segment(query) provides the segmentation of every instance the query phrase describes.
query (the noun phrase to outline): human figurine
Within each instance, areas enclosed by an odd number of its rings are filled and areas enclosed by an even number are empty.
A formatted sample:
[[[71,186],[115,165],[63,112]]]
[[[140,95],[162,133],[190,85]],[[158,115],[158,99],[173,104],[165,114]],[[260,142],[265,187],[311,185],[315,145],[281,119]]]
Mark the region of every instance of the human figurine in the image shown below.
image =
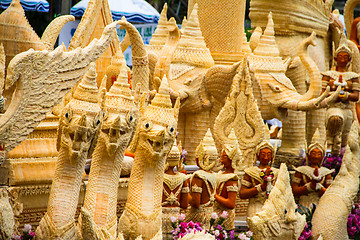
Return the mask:
[[[354,118],[352,110],[351,102],[357,102],[359,99],[359,75],[356,73],[348,71],[348,67],[351,61],[352,53],[347,44],[345,35],[343,34],[340,40],[339,46],[335,52],[335,56],[334,58],[336,65],[336,70],[332,70],[322,73],[323,76],[322,81],[322,86],[324,91],[327,86],[330,86],[330,91],[333,92],[341,85],[341,90],[336,101],[329,106],[326,111],[326,125],[327,143],[333,155],[339,155],[341,148],[346,146],[350,129]]]
[[[334,170],[330,170],[324,167],[320,167],[326,151],[325,146],[321,144],[321,140],[320,135],[318,129],[317,129],[313,136],[311,143],[307,149],[306,160],[306,166],[302,166],[295,168],[295,172],[296,171],[292,180],[292,185],[293,193],[295,197],[299,197],[299,204],[300,204],[306,207],[309,207],[311,203],[318,204],[320,198],[333,181],[331,174]]]
[[[216,161],[218,157],[217,149],[213,138],[209,128],[203,139],[198,146],[195,153],[195,159],[197,164],[200,169],[193,173],[191,180],[191,196],[189,202],[191,207],[186,220],[188,221],[199,222],[204,229],[209,229],[210,225],[210,221],[213,210],[214,197],[216,188],[216,174],[212,172],[213,167],[216,165]]]
[[[272,167],[272,166],[276,151],[270,142],[269,128],[266,125],[264,139],[256,148],[256,157],[259,162],[259,166],[254,166],[244,169],[244,174],[241,180],[240,197],[242,199],[249,199],[248,209],[247,214],[248,218],[255,216],[256,213],[260,211],[270,192],[276,180],[278,173],[278,169]]]
[[[235,141],[231,143],[224,145],[220,159],[220,161],[224,167],[224,171],[217,174],[217,182],[215,198],[214,206],[214,210],[219,216],[224,210],[229,214],[223,223],[226,230],[230,230],[234,229],[235,209],[235,205],[237,194],[239,190],[238,183],[239,179],[237,174],[233,172],[237,169],[237,165],[240,161],[241,157],[241,152],[238,145],[234,130],[232,130],[229,136],[230,139],[233,135]]]
[[[173,228],[171,224],[171,216],[177,217],[180,213],[180,208],[187,209],[188,205],[189,185],[190,185],[189,181],[190,175],[187,175],[180,172],[183,169],[182,162],[180,162],[181,153],[179,149],[176,145],[176,140],[167,158],[166,166],[165,170],[163,186],[162,209],[162,223],[163,239],[173,239],[171,232]],[[177,168],[177,172],[173,171],[176,166]]]

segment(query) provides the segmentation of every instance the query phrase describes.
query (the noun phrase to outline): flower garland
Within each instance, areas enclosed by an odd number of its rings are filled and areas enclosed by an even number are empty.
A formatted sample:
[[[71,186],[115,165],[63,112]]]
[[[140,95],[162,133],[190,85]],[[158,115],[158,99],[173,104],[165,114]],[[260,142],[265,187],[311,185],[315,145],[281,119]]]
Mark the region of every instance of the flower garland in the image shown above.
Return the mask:
[[[171,218],[172,225],[174,229],[172,232],[174,240],[182,239],[186,234],[200,232],[204,230],[208,233],[214,236],[216,240],[253,240],[252,233],[251,231],[246,232],[236,235],[234,230],[229,231],[224,228],[223,224],[224,220],[228,217],[228,213],[224,210],[219,217],[217,213],[213,212],[211,215],[210,225],[210,229],[206,229],[206,230],[202,228],[200,223],[195,223],[191,221],[189,222],[185,222],[185,214],[181,214],[177,217],[173,216]]]
[[[24,225],[23,234],[21,235],[13,234],[12,239],[13,240],[30,240],[34,238],[36,234],[34,234],[36,233],[31,231],[32,227],[30,224],[26,224]]]
[[[265,174],[265,170],[266,169],[262,170],[261,169],[260,176],[263,180],[267,182],[266,193],[267,197],[269,195],[273,186],[272,185],[272,181],[274,178],[274,172],[271,170],[269,175],[268,176]]]

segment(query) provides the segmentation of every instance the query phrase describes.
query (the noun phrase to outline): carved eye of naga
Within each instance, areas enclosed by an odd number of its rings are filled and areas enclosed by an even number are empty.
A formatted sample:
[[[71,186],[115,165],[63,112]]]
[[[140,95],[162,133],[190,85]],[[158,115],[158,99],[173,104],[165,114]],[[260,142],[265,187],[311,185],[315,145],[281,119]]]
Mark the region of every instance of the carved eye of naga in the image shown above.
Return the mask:
[[[172,137],[175,133],[175,129],[174,125],[171,125],[167,127],[168,134],[169,133]]]
[[[152,128],[152,124],[150,122],[146,122],[144,125],[144,129],[147,131],[148,131]]]
[[[64,121],[66,124],[70,123],[70,122],[72,118],[72,113],[71,109],[69,109],[65,112],[64,117]]]
[[[101,120],[101,116],[104,114],[102,113],[99,114],[98,113],[94,119],[93,123],[93,127],[96,128],[100,126],[102,118]]]
[[[128,114],[126,119],[128,124],[131,125],[135,123],[135,118],[132,113],[130,113]]]

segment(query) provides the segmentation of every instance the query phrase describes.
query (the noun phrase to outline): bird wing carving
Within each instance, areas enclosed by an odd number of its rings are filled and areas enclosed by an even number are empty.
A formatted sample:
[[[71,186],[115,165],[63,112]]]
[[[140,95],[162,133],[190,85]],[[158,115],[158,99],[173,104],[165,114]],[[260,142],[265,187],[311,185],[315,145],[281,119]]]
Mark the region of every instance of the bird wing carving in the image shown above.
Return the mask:
[[[90,63],[96,60],[105,50],[109,45],[115,35],[116,21],[105,28],[100,39],[94,39],[86,48],[79,48],[66,53],[61,45],[53,51],[35,51],[31,49],[15,56],[9,64],[7,71],[7,76],[5,82],[5,88],[7,89],[16,84],[11,103],[4,114],[0,115],[0,142],[5,145],[5,151],[8,152],[27,138],[27,137],[52,108],[74,85],[86,72]]]

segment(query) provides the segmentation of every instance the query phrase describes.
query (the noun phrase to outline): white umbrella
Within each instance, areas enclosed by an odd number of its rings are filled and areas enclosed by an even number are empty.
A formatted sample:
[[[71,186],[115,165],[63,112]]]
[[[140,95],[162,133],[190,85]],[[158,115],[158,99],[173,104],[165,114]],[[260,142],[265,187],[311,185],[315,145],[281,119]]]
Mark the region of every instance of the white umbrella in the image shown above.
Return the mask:
[[[150,4],[143,0],[108,0],[109,6],[114,20],[120,20],[122,16],[126,17],[127,21],[131,22],[142,23],[157,23],[159,19],[160,15],[155,8],[153,8]],[[71,8],[70,14],[79,17],[83,15],[87,7],[89,0],[82,0]]]
[[[49,12],[49,3],[45,0],[20,0],[20,2],[22,6],[25,11],[32,11],[45,12]],[[1,8],[6,9],[9,7],[12,1],[13,0],[1,0],[0,2]]]

